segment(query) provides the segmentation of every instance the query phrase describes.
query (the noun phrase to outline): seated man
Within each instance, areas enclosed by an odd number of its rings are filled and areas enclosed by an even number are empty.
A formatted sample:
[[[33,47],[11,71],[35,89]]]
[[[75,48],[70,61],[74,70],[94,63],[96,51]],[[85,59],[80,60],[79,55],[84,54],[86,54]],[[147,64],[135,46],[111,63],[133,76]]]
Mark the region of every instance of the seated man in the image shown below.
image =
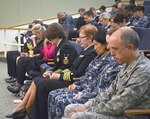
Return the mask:
[[[57,15],[58,21],[63,27],[67,36],[68,36],[68,35],[71,29],[72,30],[75,26],[75,22],[71,15],[67,14],[64,12],[58,12]]]
[[[72,103],[77,104],[83,104],[88,101],[88,99],[96,97],[97,93],[105,91],[108,88],[111,83],[115,78],[117,74],[120,70],[120,66],[115,62],[114,58],[112,58],[112,55],[108,52],[107,48],[106,37],[106,33],[102,31],[98,32],[93,36],[93,42],[95,46],[95,49],[98,54],[98,56],[91,62],[86,71],[85,75],[84,75],[77,80],[71,85],[67,88],[63,88],[52,91],[49,93],[48,102],[48,113],[49,119],[53,119],[51,118],[55,117],[55,119],[60,119],[63,115],[63,114],[65,107],[66,106]]]
[[[104,30],[104,27],[99,25],[98,22],[97,23],[94,19],[94,15],[92,11],[86,11],[84,14],[84,20],[86,23],[87,24],[91,24],[97,27],[98,30]]]
[[[136,27],[141,27],[148,28],[150,24],[149,18],[148,17],[144,15],[144,7],[142,6],[138,6],[134,7],[134,15],[131,17],[133,17],[132,20],[132,25]]]
[[[125,5],[124,3],[120,2],[119,4],[118,2],[117,8],[117,12],[120,13],[124,11]]]
[[[64,113],[65,117],[68,117],[72,119],[127,119],[132,117],[128,117],[124,115],[124,110],[126,109],[141,108],[149,108],[150,106],[150,89],[149,91],[150,85],[150,63],[149,59],[146,58],[143,53],[140,53],[139,48],[138,50],[140,40],[138,35],[135,31],[128,27],[122,27],[112,34],[108,40],[108,49],[109,47],[111,53],[119,64],[124,64],[124,68],[119,72],[115,80],[110,86],[104,93],[100,93],[96,98],[90,100],[84,104],[71,104],[67,106]],[[132,119],[138,118],[139,119],[148,119],[148,117],[139,115],[133,115]]]
[[[80,8],[78,11],[78,12],[80,16],[77,20],[77,22],[75,26],[76,29],[79,30],[81,26],[82,27],[84,25],[85,25],[84,17],[85,9],[84,8]]]
[[[98,14],[101,14],[105,12],[106,12],[106,8],[105,5],[102,5],[102,7],[101,5],[99,9],[100,13]]]
[[[98,16],[97,11],[95,7],[90,7],[89,10],[90,11],[92,12],[94,17],[94,22],[95,20],[98,24],[99,20],[99,14]]]

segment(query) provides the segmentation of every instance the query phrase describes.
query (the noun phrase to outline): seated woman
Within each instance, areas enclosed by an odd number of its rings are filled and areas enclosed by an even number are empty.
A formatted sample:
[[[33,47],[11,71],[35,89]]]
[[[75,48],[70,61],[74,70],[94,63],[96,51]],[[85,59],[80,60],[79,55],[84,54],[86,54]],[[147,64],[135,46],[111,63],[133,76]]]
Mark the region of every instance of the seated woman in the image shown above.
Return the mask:
[[[72,103],[80,103],[82,104],[88,101],[88,99],[96,97],[97,93],[105,91],[108,88],[111,83],[115,78],[121,67],[117,64],[111,55],[107,50],[106,37],[106,33],[101,31],[101,32],[96,33],[93,38],[93,42],[95,46],[95,49],[99,56],[96,57],[91,63],[87,69],[87,70],[84,76],[80,77],[80,79],[76,81],[71,85],[67,88],[58,89],[50,92],[48,99],[48,118],[51,119],[61,119],[61,118],[63,115],[65,107],[66,106]]]
[[[32,106],[34,102],[34,105],[32,113],[33,114],[32,117],[34,119],[44,119],[48,118],[47,107],[47,101],[48,95],[50,91],[56,89],[66,87],[72,83],[75,77],[79,77],[83,75],[88,65],[96,56],[97,55],[95,51],[94,52],[93,39],[93,35],[98,31],[96,27],[92,25],[89,25],[91,24],[83,26],[80,30],[80,35],[79,39],[81,40],[81,46],[84,47],[84,51],[78,56],[74,62],[72,68],[68,69],[66,73],[66,69],[62,71],[58,80],[58,77],[56,78],[59,74],[55,72],[49,72],[51,73],[45,72],[43,75],[43,77],[39,76],[40,77],[35,78],[25,96],[22,102],[16,107],[11,115],[7,115],[6,117],[11,118],[17,118],[15,117],[23,118],[25,115],[26,117],[26,111],[28,111],[29,112],[32,107]],[[47,38],[53,43],[55,43],[59,41],[58,38],[60,37],[60,33],[64,32],[60,26],[59,24],[53,23],[55,24],[51,24],[47,30]],[[22,117],[20,117],[20,112],[22,115]],[[67,51],[71,52],[68,48]],[[58,52],[61,53],[61,50]],[[59,45],[55,45],[58,46],[59,48]],[[62,42],[61,40],[60,44]],[[59,54],[57,53],[56,53],[57,55]]]
[[[5,79],[6,82],[9,83],[15,82],[17,80],[16,77],[17,79],[16,65],[16,61],[17,57],[19,57],[22,53],[23,52],[27,52],[28,50],[27,46],[26,48],[26,43],[31,43],[31,39],[30,38],[33,34],[32,35],[32,31],[27,31],[24,35],[24,33],[19,34],[22,36],[20,36],[21,44],[25,45],[23,46],[21,46],[21,52],[17,51],[9,51],[8,50],[6,59],[7,61],[7,70],[8,74],[10,77]],[[33,28],[34,25],[39,24],[43,25],[43,23],[41,19],[37,19],[33,21],[31,25],[29,25],[29,28]],[[18,43],[18,36],[16,36],[15,39]]]
[[[23,86],[25,79],[26,81],[26,75],[25,77],[26,72],[30,71],[31,70],[37,70],[41,69],[39,67],[42,62],[46,62],[47,59],[52,58],[53,58],[55,49],[55,46],[50,43],[49,42],[44,36],[44,33],[46,29],[41,24],[37,24],[33,26],[32,31],[33,35],[32,37],[32,41],[33,47],[31,44],[27,43],[27,46],[32,49],[29,49],[29,55],[28,53],[24,53],[16,59],[17,64],[16,68],[17,76],[17,83],[15,83],[12,87],[11,85],[7,87],[8,91],[10,91],[12,93],[17,93],[21,90],[22,84]],[[31,57],[29,56],[32,55]]]

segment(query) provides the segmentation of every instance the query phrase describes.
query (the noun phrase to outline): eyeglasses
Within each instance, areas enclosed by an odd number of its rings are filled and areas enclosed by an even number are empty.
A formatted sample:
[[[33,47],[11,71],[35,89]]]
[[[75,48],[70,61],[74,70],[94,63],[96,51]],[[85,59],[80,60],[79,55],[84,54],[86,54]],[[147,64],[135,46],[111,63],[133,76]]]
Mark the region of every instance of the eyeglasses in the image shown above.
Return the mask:
[[[112,23],[115,22],[111,20],[110,22]]]
[[[79,36],[78,38],[83,39],[81,38],[86,38],[88,36]]]

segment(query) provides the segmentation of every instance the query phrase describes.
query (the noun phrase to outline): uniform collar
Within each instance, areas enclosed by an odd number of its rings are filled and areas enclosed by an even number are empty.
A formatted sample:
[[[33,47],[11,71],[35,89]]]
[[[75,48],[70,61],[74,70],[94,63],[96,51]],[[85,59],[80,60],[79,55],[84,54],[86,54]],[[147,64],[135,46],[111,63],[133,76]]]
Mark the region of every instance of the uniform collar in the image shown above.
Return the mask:
[[[58,47],[60,43],[62,40],[62,39],[58,42],[57,47]]]
[[[141,60],[145,57],[143,52],[141,52],[140,55],[127,66],[125,63],[123,66],[123,70],[122,68],[121,73],[118,74],[122,74],[119,76],[122,76],[126,74],[130,74],[131,70],[132,70],[138,65]]]

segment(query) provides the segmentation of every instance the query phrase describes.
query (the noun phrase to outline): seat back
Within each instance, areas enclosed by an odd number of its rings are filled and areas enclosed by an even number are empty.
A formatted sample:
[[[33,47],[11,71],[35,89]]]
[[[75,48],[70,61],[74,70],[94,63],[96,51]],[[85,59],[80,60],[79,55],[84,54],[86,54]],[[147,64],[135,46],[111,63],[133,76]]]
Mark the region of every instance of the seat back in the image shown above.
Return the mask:
[[[74,41],[69,41],[76,49],[78,53],[78,55],[83,51],[83,47],[81,47],[80,43],[78,43]]]
[[[143,51],[145,56],[149,59],[150,59],[150,50],[141,50]]]
[[[150,50],[150,28],[143,28],[137,27],[135,28],[134,28],[137,33],[139,34],[140,40],[140,44],[139,49],[142,50]]]

